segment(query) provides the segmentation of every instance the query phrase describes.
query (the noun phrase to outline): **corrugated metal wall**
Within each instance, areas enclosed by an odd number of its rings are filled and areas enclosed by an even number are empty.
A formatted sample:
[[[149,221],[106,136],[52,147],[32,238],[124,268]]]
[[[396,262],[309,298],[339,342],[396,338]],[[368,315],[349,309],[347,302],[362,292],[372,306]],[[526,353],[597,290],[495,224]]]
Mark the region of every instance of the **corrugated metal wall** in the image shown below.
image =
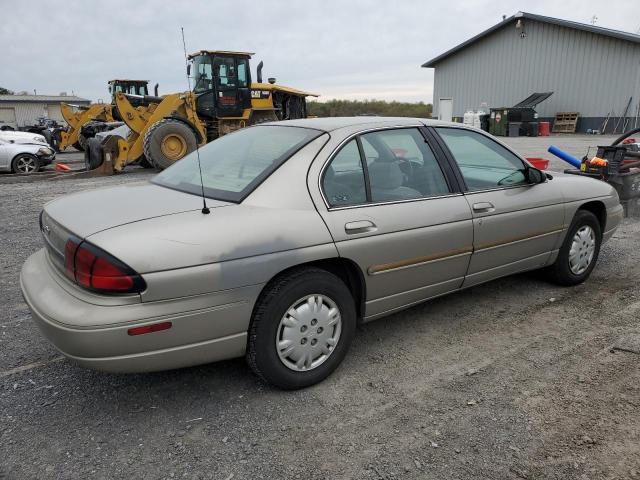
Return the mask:
[[[15,111],[15,122],[18,127],[35,124],[38,117],[47,117],[51,119],[56,120],[60,123],[64,124],[64,119],[61,114],[60,103],[54,103],[18,102],[6,102],[1,105],[3,109]]]
[[[58,121],[58,123],[65,124],[64,118],[62,115],[61,110],[60,103],[53,103],[51,104],[47,104],[47,108],[48,118]]]
[[[536,108],[541,117],[553,117],[557,111],[578,111],[582,117],[605,117],[612,109],[620,117],[631,95],[633,99],[629,115],[635,115],[635,109],[640,99],[640,45],[596,34],[524,19],[524,29],[516,30],[516,20],[481,40],[452,55],[436,65],[434,83],[434,110],[437,115],[439,98],[453,98],[453,116],[461,117],[467,109],[478,109],[483,102],[493,107],[512,106],[534,92],[554,91],[554,95]],[[520,38],[524,30],[526,37]]]
[[[38,117],[46,116],[46,104],[40,103],[14,102],[16,103],[7,103],[3,104],[3,107],[13,107],[15,110],[16,122],[18,127],[20,127],[33,124]]]

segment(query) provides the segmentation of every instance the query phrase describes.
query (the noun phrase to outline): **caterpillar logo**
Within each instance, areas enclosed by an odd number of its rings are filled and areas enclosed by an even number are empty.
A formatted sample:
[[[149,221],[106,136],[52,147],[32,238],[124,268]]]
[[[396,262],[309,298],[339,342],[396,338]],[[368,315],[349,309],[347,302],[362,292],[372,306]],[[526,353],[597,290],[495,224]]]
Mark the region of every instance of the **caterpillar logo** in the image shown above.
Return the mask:
[[[256,99],[268,99],[270,95],[270,92],[266,90],[252,90],[251,93],[251,98]]]

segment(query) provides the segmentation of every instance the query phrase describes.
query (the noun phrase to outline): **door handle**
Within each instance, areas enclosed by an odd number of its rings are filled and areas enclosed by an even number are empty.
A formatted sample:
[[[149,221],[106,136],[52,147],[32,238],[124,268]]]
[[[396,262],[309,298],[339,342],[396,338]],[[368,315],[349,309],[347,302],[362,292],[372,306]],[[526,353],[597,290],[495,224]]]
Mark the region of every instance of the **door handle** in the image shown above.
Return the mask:
[[[345,232],[348,234],[355,234],[371,232],[377,230],[376,225],[372,222],[368,220],[357,221],[349,222],[345,224]]]
[[[494,212],[495,208],[493,204],[489,202],[482,202],[478,203],[474,203],[472,207],[474,212],[483,213],[487,213]]]

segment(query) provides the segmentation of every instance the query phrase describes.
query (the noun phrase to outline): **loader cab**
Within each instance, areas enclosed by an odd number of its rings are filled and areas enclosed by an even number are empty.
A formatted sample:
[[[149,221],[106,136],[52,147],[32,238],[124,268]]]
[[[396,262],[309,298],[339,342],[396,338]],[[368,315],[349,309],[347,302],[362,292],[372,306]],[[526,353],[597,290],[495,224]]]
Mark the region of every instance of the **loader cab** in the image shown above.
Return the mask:
[[[212,119],[228,117],[242,117],[244,110],[251,107],[251,81],[249,63],[252,53],[219,51],[200,51],[190,56],[189,73],[192,79],[192,86],[196,99],[196,108],[198,115]]]
[[[133,95],[146,96],[148,95],[148,80],[126,80],[116,79],[108,82],[108,88],[111,96],[112,104],[115,104],[115,95],[120,92]]]

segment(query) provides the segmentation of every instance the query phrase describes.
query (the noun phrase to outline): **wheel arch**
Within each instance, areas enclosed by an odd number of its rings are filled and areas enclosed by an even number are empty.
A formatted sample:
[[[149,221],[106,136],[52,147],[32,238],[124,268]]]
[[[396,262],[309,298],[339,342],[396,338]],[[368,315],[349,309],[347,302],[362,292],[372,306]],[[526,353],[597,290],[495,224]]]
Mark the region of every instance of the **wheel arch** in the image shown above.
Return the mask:
[[[606,206],[602,201],[595,200],[597,201],[590,201],[583,204],[578,208],[578,211],[581,210],[589,211],[595,215],[599,222],[602,234],[605,230],[607,217]]]
[[[264,293],[273,283],[278,281],[282,277],[289,274],[293,271],[311,267],[319,268],[333,274],[342,280],[350,291],[354,300],[357,318],[360,320],[364,316],[366,295],[366,285],[364,275],[362,271],[356,263],[349,259],[342,257],[330,257],[294,265],[280,271],[276,274],[265,284],[257,298],[261,298]]]

